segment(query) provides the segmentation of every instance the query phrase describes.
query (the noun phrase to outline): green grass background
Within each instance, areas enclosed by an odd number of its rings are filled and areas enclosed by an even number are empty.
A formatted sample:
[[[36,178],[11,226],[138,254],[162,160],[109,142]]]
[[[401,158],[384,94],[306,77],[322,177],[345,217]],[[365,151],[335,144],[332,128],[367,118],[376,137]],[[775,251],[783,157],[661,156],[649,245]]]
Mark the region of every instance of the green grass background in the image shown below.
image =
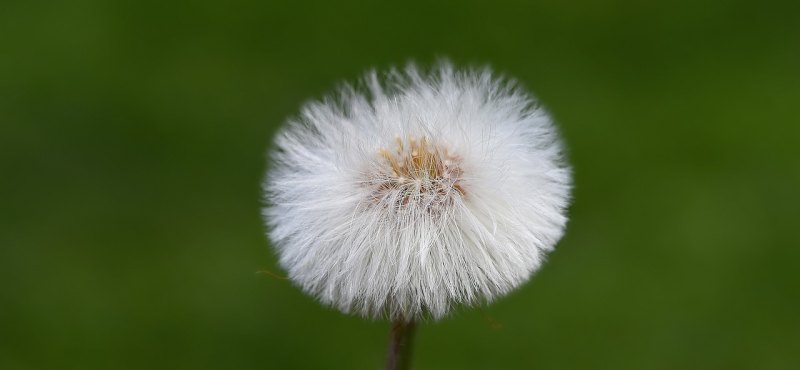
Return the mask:
[[[379,369],[382,365],[388,324],[349,317],[320,306],[286,281],[256,272],[282,273],[265,237],[259,213],[259,185],[265,165],[264,151],[277,127],[305,101],[320,96],[371,67],[386,68],[413,59],[426,65],[443,56],[459,64],[488,64],[532,89],[558,120],[575,170],[574,202],[567,234],[542,270],[523,288],[485,309],[461,310],[448,319],[420,327],[414,361],[417,369],[799,369],[800,363],[800,7],[797,2],[717,1],[541,1],[537,2],[197,1],[0,1],[0,369]]]

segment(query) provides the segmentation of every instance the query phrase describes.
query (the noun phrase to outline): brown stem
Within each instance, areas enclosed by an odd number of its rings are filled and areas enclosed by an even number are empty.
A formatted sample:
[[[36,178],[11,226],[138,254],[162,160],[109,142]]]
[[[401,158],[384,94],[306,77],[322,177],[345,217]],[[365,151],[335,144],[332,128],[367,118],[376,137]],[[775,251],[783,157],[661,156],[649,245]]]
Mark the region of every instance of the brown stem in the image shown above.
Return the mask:
[[[413,342],[413,338],[415,333],[415,324],[413,321],[407,322],[400,320],[393,322],[390,333],[389,344],[385,370],[408,370],[410,366]]]

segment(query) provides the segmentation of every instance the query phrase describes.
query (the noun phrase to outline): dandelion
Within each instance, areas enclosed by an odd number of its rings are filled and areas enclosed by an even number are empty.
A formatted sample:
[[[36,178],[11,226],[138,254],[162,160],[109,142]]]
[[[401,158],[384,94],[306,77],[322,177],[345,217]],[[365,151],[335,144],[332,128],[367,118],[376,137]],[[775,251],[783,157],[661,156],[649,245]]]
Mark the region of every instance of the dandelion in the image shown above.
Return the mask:
[[[299,117],[291,120],[277,133],[271,166],[263,186],[268,204],[263,212],[280,260],[290,279],[307,293],[338,310],[371,318],[384,317],[394,321],[398,332],[408,329],[407,324],[425,318],[436,320],[444,317],[456,307],[487,303],[510,292],[528,280],[564,233],[571,180],[570,170],[564,160],[560,140],[548,113],[528,94],[508,79],[495,77],[489,69],[457,70],[446,61],[429,71],[421,71],[412,64],[402,71],[394,70],[380,77],[375,71],[367,74],[361,86],[344,86],[332,97],[305,104]]]

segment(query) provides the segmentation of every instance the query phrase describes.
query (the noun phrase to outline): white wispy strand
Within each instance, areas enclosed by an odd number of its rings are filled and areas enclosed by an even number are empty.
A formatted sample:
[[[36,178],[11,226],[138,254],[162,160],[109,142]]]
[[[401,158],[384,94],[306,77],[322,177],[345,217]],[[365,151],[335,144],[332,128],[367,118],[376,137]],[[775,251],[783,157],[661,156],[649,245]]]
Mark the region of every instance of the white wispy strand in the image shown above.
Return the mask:
[[[472,305],[492,301],[527,281],[564,233],[572,175],[562,156],[562,147],[551,119],[532,97],[510,80],[494,77],[489,69],[457,71],[446,61],[427,73],[412,65],[381,77],[375,72],[368,73],[361,89],[345,85],[333,97],[305,104],[299,117],[291,120],[277,133],[274,150],[270,154],[273,162],[263,185],[268,205],[262,210],[282,265],[291,279],[307,293],[344,312],[400,320],[414,320],[422,317],[443,318],[455,305]]]

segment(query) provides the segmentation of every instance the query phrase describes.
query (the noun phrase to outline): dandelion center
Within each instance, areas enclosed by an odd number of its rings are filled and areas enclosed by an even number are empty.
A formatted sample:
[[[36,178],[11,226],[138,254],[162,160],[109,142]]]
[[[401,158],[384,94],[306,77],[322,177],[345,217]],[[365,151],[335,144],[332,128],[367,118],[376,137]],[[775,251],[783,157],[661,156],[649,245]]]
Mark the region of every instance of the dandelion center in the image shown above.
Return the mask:
[[[429,210],[448,204],[456,197],[465,195],[462,179],[463,173],[461,166],[461,158],[451,153],[447,146],[437,145],[431,142],[424,136],[418,139],[413,136],[408,136],[405,140],[397,135],[393,148],[380,148],[378,152],[380,159],[379,173],[375,185],[374,200],[385,205],[390,205],[396,208],[404,208],[413,204]]]

